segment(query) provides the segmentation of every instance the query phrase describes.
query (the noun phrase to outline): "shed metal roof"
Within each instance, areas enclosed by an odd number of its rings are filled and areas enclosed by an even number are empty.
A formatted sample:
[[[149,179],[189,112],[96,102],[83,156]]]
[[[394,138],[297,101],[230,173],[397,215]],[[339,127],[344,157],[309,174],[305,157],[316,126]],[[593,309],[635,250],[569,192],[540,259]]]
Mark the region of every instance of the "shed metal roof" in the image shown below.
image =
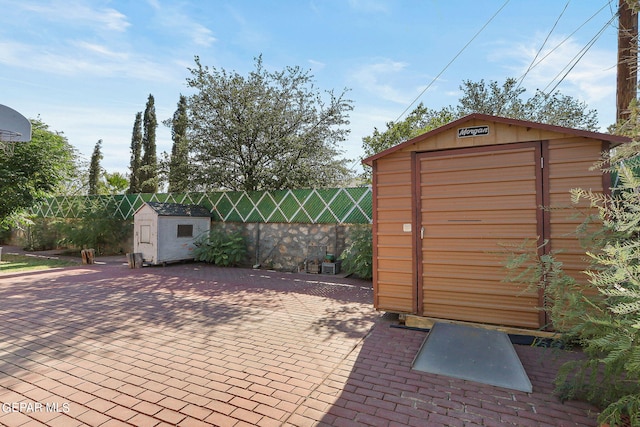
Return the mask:
[[[396,145],[369,157],[363,160],[362,163],[372,166],[373,162],[378,159],[394,152],[443,132],[461,125],[472,120],[481,120],[495,122],[510,125],[543,130],[565,134],[610,142],[615,145],[631,141],[630,138],[618,135],[608,134],[589,131],[522,120],[476,113],[473,113],[454,121]]]
[[[201,217],[212,217],[211,213],[204,207],[197,205],[189,205],[174,203],[150,202],[145,203],[150,207],[160,216],[178,216]]]

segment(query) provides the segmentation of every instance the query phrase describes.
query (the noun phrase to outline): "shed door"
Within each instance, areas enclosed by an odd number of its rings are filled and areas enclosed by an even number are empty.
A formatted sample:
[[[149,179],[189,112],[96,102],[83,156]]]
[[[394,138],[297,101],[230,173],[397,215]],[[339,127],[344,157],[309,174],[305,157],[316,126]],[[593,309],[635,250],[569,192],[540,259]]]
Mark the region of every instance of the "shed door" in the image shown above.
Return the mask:
[[[539,310],[539,296],[537,292],[525,293],[512,284],[501,283],[506,271],[502,264],[505,256],[495,253],[502,250],[501,244],[520,244],[527,238],[536,243],[543,234],[542,194],[541,149],[540,143],[521,144],[423,153],[417,155],[420,194],[419,201],[419,217],[418,256],[422,258],[418,263],[417,311],[423,316],[534,328],[543,326],[544,318]]]

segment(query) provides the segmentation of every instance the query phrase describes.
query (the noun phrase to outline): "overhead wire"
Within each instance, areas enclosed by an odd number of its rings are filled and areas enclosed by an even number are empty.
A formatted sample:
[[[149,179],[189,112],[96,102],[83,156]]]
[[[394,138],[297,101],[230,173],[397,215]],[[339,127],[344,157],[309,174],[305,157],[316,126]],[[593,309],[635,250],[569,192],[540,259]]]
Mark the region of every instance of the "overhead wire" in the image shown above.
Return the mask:
[[[604,9],[609,5],[610,5],[612,0],[609,1],[578,27],[564,39],[559,43],[552,49],[543,57],[530,67],[529,71],[537,66],[545,60],[549,56],[559,48],[566,42],[576,33],[581,29],[594,18]]]
[[[564,7],[554,24],[548,33],[546,37],[524,74],[518,79],[518,83],[516,87],[516,91],[519,88],[529,72],[533,67],[536,60],[541,53],[560,20],[569,6],[571,0],[567,0],[567,2]]]
[[[615,20],[618,15],[616,12],[609,21],[607,21],[594,37],[577,53],[572,59],[550,82],[545,88],[542,92],[549,94],[553,93],[559,85],[567,76],[579,62],[600,37],[611,23]],[[568,70],[564,74],[553,87],[548,93],[547,90],[552,83],[560,76],[564,70]]]
[[[462,48],[449,62],[431,81],[415,98],[396,119],[394,122],[398,122],[406,113],[438,79],[449,67],[466,49],[482,32],[493,20],[505,7],[509,2],[511,0],[506,0],[504,3],[471,39],[465,44]]]

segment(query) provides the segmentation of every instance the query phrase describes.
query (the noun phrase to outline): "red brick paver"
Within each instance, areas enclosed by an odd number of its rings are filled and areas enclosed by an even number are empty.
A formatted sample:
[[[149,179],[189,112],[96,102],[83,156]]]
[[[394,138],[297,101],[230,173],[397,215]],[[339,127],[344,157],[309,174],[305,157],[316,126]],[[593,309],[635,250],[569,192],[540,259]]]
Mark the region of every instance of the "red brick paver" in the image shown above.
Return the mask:
[[[516,346],[535,389],[529,394],[410,370],[411,362],[424,338],[425,332],[394,328],[373,309],[370,283],[327,276],[290,274],[246,269],[224,269],[198,264],[131,270],[119,263],[0,276],[0,417],[0,425],[12,426],[127,426],[321,426],[414,426],[471,425],[596,426],[594,407],[578,402],[561,403],[552,395],[552,378],[561,362],[574,354],[545,349]]]

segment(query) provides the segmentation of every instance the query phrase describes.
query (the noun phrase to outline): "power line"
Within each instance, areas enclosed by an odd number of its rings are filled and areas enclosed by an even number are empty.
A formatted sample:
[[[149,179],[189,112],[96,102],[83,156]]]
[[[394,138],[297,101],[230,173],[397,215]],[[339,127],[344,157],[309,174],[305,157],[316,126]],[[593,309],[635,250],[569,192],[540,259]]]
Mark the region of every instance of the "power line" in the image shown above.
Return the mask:
[[[483,26],[465,45],[450,61],[426,87],[420,93],[406,108],[398,117],[394,122],[399,121],[404,115],[416,102],[433,84],[464,51],[479,35],[492,21],[502,10],[508,4],[510,0],[506,0],[505,2],[494,14]]]
[[[554,30],[570,4],[570,0],[568,0],[564,7],[545,39],[525,72],[520,78],[517,85],[516,90],[519,88],[529,72],[533,67],[536,60],[542,51]]]
[[[545,88],[542,92],[550,94],[554,92],[559,85],[573,69],[584,56],[587,52],[600,37],[611,23],[617,17],[616,13],[609,21],[607,21],[599,31],[581,50],[551,81]],[[565,74],[560,79],[548,93],[547,91],[548,87],[554,82],[567,67],[569,67]]]
[[[529,71],[537,66],[545,60],[549,56],[566,42],[576,33],[596,16],[612,2],[610,0],[577,28],[557,45],[552,49],[543,57],[538,61],[530,67]],[[613,15],[616,16],[618,15]]]

